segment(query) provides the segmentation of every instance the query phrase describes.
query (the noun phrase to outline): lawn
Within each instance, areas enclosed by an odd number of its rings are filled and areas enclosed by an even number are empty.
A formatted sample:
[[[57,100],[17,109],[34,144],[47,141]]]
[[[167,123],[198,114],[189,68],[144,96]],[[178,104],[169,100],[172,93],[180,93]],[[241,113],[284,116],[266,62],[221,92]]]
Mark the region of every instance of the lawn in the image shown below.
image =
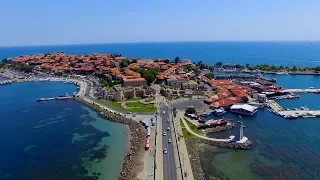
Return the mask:
[[[120,102],[111,101],[103,100],[99,100],[102,102],[116,108],[122,110],[127,110],[122,107]]]
[[[184,138],[188,138],[186,139],[191,138],[195,136],[189,132],[188,132],[183,123],[181,119],[180,122],[180,123],[182,130]]]
[[[193,124],[189,121],[190,120],[185,119],[186,122],[192,131],[198,134],[201,134],[201,131]]]
[[[126,108],[122,107],[120,102],[111,101],[101,100],[100,101],[102,102],[116,108],[124,111],[133,112],[155,112],[156,110],[156,108],[153,103],[147,104],[142,103],[138,101],[136,101],[126,102]]]
[[[156,111],[156,108],[153,103],[145,104],[138,101],[134,101],[136,102],[126,102],[127,110],[133,112],[152,112]]]

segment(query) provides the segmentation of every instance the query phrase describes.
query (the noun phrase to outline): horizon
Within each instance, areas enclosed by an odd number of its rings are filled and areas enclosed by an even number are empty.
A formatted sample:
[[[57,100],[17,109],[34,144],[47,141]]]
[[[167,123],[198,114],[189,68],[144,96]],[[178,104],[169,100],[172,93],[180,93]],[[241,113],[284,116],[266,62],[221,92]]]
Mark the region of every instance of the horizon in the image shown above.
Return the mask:
[[[29,47],[42,47],[67,46],[74,46],[93,45],[100,45],[125,44],[157,44],[176,43],[290,43],[305,42],[309,43],[320,42],[320,40],[218,40],[214,41],[151,41],[131,42],[104,42],[98,43],[100,42],[95,43],[91,43],[67,44],[46,44],[26,45],[20,45],[14,46],[0,45],[0,48],[10,48]]]
[[[112,43],[162,42],[199,41],[309,41],[320,40],[320,25],[316,23],[319,16],[320,2],[315,0],[305,1],[298,0],[293,2],[289,0],[277,1],[273,0],[261,3],[251,0],[226,2],[214,1],[197,2],[192,0],[176,1],[165,0],[160,2],[150,2],[145,0],[108,2],[101,0],[97,0],[93,3],[80,2],[73,0],[65,2],[61,0],[51,1],[30,0],[26,2],[15,0],[4,0],[0,9],[0,16],[3,17],[2,26],[0,30],[1,38],[0,46],[31,46],[50,45]]]

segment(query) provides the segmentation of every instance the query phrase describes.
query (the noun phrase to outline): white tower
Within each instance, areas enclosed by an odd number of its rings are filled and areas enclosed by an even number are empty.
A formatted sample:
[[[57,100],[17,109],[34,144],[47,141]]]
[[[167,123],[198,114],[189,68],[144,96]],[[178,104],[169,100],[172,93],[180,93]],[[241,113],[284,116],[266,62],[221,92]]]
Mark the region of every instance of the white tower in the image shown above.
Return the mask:
[[[240,117],[239,115],[240,119],[240,134],[239,138],[240,142],[243,137],[243,123],[241,115]]]

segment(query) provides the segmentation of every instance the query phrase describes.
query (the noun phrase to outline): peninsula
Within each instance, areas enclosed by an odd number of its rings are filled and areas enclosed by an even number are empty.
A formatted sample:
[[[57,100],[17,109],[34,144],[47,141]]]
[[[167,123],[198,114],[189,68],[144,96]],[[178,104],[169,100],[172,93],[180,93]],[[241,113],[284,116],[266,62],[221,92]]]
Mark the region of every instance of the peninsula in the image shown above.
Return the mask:
[[[127,124],[130,130],[130,147],[123,163],[123,169],[121,173],[121,179],[185,179],[202,179],[203,175],[198,156],[195,150],[199,144],[206,144],[217,147],[237,149],[251,149],[252,142],[245,135],[243,130],[245,126],[240,116],[239,120],[226,119],[222,115],[228,111],[234,113],[249,116],[258,112],[260,108],[267,108],[271,112],[287,119],[294,119],[300,117],[310,118],[320,116],[320,110],[310,110],[305,107],[292,110],[285,110],[274,100],[299,98],[298,92],[320,93],[319,89],[311,88],[302,90],[292,89],[287,89],[276,84],[276,79],[270,79],[263,77],[263,73],[307,73],[318,74],[318,67],[305,69],[300,68],[276,67],[266,65],[256,66],[217,63],[213,66],[204,64],[202,62],[194,63],[190,60],[177,57],[171,62],[168,58],[158,59],[149,59],[129,58],[119,54],[108,54],[96,53],[85,55],[66,54],[60,52],[56,53],[38,54],[6,58],[1,62],[0,76],[11,79],[0,83],[4,85],[16,82],[33,81],[59,81],[72,82],[79,86],[79,91],[73,95],[75,99],[91,107],[108,119],[120,123]],[[219,139],[209,136],[208,134],[226,130],[238,127],[240,133]]]

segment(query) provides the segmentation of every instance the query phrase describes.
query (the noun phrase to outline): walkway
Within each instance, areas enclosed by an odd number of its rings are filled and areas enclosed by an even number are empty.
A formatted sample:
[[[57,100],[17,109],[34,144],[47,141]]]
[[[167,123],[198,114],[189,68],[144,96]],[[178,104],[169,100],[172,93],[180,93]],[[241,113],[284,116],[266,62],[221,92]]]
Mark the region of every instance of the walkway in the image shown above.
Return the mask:
[[[203,139],[211,141],[222,142],[230,142],[228,141],[232,140],[232,138],[228,139],[219,139],[206,137],[198,134],[191,130],[187,123],[188,122],[185,122],[184,118],[181,118],[182,121],[184,125],[187,130],[188,131],[195,136],[196,136]]]
[[[287,89],[280,92],[285,92],[300,93],[313,93],[320,92],[320,89]]]

